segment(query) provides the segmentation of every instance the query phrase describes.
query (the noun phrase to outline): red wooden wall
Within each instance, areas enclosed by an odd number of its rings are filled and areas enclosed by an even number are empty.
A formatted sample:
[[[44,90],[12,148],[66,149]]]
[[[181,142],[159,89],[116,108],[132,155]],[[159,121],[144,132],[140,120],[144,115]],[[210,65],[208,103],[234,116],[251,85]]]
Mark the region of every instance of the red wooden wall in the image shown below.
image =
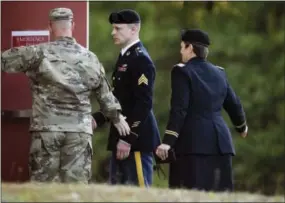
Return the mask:
[[[76,38],[77,42],[84,46],[88,46],[88,17],[89,11],[88,6],[88,2],[78,1],[27,1],[23,2],[19,1],[1,1],[1,52],[11,47],[11,31],[38,30],[48,30],[48,16],[50,9],[58,7],[67,7],[73,10],[75,25],[74,37]],[[29,129],[29,118],[8,118],[1,116],[1,175],[2,181],[26,181],[29,179],[28,164],[28,156],[30,140]],[[10,110],[20,110],[31,109],[32,101],[31,94],[27,77],[23,74],[13,74],[1,73],[1,113]]]

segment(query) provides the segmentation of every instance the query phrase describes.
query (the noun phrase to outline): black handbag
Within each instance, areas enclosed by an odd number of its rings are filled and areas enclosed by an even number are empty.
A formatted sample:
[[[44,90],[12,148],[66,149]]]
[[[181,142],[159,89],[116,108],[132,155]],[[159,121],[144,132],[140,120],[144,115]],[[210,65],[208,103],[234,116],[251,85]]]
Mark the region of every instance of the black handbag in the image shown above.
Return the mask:
[[[176,157],[174,149],[169,149],[168,151],[168,155],[167,159],[163,160],[160,159],[154,152],[154,156],[156,164],[154,166],[154,170],[157,171],[159,179],[160,177],[161,179],[160,174],[161,172],[165,180],[166,176],[166,175],[164,171],[161,166],[161,164],[165,164],[173,162],[176,160]]]
[[[176,155],[174,149],[169,149],[168,151],[168,155],[167,159],[164,160],[160,159],[155,153],[155,158],[156,164],[164,164],[174,162],[176,159]]]

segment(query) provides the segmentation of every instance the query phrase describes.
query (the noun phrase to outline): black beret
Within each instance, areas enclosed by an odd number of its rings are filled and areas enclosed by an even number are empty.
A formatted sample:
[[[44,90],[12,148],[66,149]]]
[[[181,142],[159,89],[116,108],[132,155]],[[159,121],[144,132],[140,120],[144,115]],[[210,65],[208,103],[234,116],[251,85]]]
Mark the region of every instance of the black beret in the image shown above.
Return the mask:
[[[139,23],[140,21],[140,17],[138,13],[136,11],[128,9],[125,9],[118,12],[115,12],[111,13],[109,17],[109,21],[112,25],[114,23],[117,24],[126,24]]]
[[[209,37],[207,33],[201,30],[197,29],[185,29],[187,30],[182,30],[181,35],[181,40],[185,42],[192,43],[200,44],[201,45],[206,46],[206,47],[210,45],[210,41]]]

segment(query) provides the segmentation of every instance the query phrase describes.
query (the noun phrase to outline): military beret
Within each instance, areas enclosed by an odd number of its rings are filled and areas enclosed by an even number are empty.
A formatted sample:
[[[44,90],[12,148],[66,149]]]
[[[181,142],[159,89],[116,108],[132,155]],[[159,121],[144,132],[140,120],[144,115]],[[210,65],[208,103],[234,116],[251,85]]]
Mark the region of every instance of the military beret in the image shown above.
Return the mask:
[[[139,23],[141,21],[140,18],[139,14],[136,11],[128,9],[125,9],[118,12],[112,12],[109,17],[109,21],[112,25],[113,23],[117,24],[126,24]]]
[[[51,21],[64,20],[68,20],[73,19],[73,13],[71,9],[67,8],[55,8],[51,10],[49,14],[49,18]]]
[[[210,45],[210,41],[209,37],[207,33],[201,30],[197,29],[188,29],[186,30],[182,30],[181,35],[181,40],[185,42],[194,43],[202,45],[207,47],[208,46]]]

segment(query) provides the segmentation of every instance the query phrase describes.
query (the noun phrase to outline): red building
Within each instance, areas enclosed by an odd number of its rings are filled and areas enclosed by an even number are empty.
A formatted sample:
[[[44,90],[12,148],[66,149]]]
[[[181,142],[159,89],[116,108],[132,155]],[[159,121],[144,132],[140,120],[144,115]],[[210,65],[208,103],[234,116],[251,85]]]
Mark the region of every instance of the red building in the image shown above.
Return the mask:
[[[15,74],[1,73],[1,178],[4,183],[6,181],[21,182],[29,180],[28,161],[29,146],[30,142],[29,127],[29,120],[31,113],[31,107],[32,103],[31,94],[29,87],[28,79],[23,73]],[[75,27],[74,36],[81,45],[88,47],[89,23],[89,5],[88,1],[57,1],[27,1],[23,2],[19,1],[1,1],[1,52],[14,46],[25,45],[47,41],[49,40],[48,23],[48,14],[51,9],[57,7],[66,7],[72,9],[74,15]]]

